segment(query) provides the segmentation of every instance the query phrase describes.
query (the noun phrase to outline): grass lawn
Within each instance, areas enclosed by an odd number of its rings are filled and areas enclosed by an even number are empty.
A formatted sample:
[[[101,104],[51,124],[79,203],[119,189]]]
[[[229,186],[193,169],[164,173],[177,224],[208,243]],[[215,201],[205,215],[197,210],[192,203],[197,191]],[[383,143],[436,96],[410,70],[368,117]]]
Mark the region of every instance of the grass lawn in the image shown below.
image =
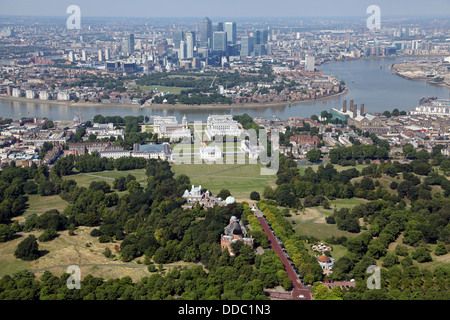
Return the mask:
[[[29,206],[25,212],[24,216],[32,213],[41,214],[47,211],[52,209],[56,209],[61,212],[68,206],[68,202],[62,199],[59,195],[47,196],[41,196],[36,194],[34,195],[28,195],[29,199],[27,203]]]
[[[335,224],[329,224],[316,222],[312,220],[311,221],[307,221],[298,226],[293,230],[300,235],[305,235],[312,236],[324,242],[327,239],[333,236],[338,237],[344,236],[348,238],[358,234],[353,234],[348,232],[339,230]]]
[[[195,164],[177,164],[172,166],[172,170],[176,176],[180,174],[184,174],[190,177],[191,183],[195,185],[201,185],[209,190],[215,195],[222,189],[228,189],[236,199],[248,198],[252,191],[256,191],[262,194],[264,187],[269,185],[273,187],[275,184],[276,176],[260,175],[261,164],[205,164],[201,165]]]
[[[330,201],[330,204],[331,210],[323,210],[327,211],[331,212],[329,213],[331,214],[335,208],[339,210],[339,209],[344,208],[352,208],[355,206],[365,203],[369,202],[368,200],[360,198],[352,198],[350,199],[339,199]]]
[[[81,275],[82,279],[89,274],[107,279],[112,278],[121,278],[125,276],[130,276],[133,281],[137,281],[144,277],[151,275],[146,266],[142,263],[143,257],[137,258],[129,262],[124,262],[118,259],[120,254],[115,251],[114,246],[120,245],[121,241],[117,241],[110,243],[100,243],[97,238],[90,236],[90,233],[94,227],[83,227],[76,228],[75,236],[70,236],[67,231],[58,232],[59,236],[54,240],[47,242],[42,242],[38,241],[39,249],[42,254],[40,258],[29,262],[14,258],[14,252],[21,241],[31,233],[37,237],[43,232],[41,231],[28,232],[12,240],[4,243],[0,243],[0,276],[8,274],[12,274],[20,270],[29,270],[35,273],[36,277],[40,277],[46,269],[57,276],[61,276],[66,270],[69,265],[79,265],[81,269]],[[193,263],[181,262],[164,265],[165,270],[176,265],[191,266],[197,266]],[[112,252],[115,257],[107,258],[102,254],[107,246]]]
[[[181,94],[179,93],[183,90],[188,90],[193,88],[187,87],[175,87],[167,86],[153,85],[151,86],[140,86],[140,90],[141,89],[148,91],[153,91],[153,89],[157,88],[159,92],[170,92],[170,94]]]
[[[30,262],[21,260],[14,257],[14,253],[17,247],[18,243],[19,243],[23,240],[22,236],[15,239],[4,243],[0,243],[0,276],[17,272],[17,271],[29,269],[30,265]]]
[[[141,125],[141,131],[144,132],[148,132],[153,133],[154,129],[153,130],[153,125]]]
[[[116,171],[118,170],[87,173],[80,173],[62,177],[65,179],[71,179],[75,180],[78,186],[89,187],[90,183],[94,181],[105,181],[111,185],[111,188],[113,182],[115,178],[125,177],[129,174],[135,176],[137,181],[141,183],[146,184],[147,178],[145,174],[145,169],[134,169],[136,170],[122,171]]]

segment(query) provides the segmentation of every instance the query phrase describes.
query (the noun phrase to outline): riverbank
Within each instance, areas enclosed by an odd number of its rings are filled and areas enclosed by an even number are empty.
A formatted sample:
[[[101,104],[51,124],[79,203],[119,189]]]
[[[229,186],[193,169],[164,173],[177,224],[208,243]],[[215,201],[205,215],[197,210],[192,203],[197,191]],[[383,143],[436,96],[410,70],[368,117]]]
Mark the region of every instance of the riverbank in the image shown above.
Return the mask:
[[[407,80],[417,81],[421,81],[431,85],[443,87],[449,89],[450,89],[450,84],[449,84],[445,82],[440,82],[442,83],[431,81],[427,78],[419,78],[409,77],[401,73],[395,68],[395,64],[391,64],[388,68],[394,75],[398,76]]]
[[[71,108],[76,107],[102,108],[115,107],[149,109],[166,109],[171,110],[178,109],[182,110],[187,109],[191,110],[196,109],[202,110],[207,109],[219,109],[242,108],[263,108],[280,107],[292,105],[297,105],[303,103],[309,103],[317,101],[321,101],[331,99],[348,93],[348,88],[345,88],[343,91],[330,95],[314,99],[291,101],[270,102],[262,103],[251,103],[229,104],[206,104],[202,105],[170,104],[148,104],[146,103],[142,105],[130,104],[108,103],[78,102],[72,102],[49,100],[29,99],[22,97],[15,97],[3,95],[0,95],[0,99],[5,100],[29,103],[36,103],[63,106],[66,106]]]

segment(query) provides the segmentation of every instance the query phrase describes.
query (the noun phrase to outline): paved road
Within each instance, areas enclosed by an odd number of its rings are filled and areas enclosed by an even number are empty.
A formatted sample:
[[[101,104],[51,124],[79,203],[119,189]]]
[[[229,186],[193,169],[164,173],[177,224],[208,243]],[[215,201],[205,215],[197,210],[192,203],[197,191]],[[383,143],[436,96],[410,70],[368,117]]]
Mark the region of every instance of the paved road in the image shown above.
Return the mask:
[[[285,268],[286,271],[293,284],[293,288],[291,292],[291,299],[298,300],[313,300],[312,296],[311,291],[307,289],[303,286],[298,278],[296,273],[284,254],[281,247],[277,241],[274,235],[271,231],[260,210],[256,208],[255,214],[270,242],[271,249],[275,251],[278,255]]]

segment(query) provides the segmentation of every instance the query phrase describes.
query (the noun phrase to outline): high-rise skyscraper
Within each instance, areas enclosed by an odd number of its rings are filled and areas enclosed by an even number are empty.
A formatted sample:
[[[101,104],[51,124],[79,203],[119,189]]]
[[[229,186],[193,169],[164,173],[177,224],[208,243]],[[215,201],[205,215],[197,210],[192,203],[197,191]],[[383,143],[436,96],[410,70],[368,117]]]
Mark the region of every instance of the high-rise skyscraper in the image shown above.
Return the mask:
[[[134,47],[135,43],[134,34],[130,34],[125,38],[124,42],[124,46],[123,51],[128,55],[132,55],[130,54],[134,53]]]
[[[218,31],[213,33],[213,50],[216,51],[226,52],[227,50],[227,33],[223,31]]]
[[[259,44],[263,45],[267,43],[268,41],[268,30],[257,30],[255,33],[255,44]]]
[[[110,60],[111,58],[110,50],[111,49],[107,48],[105,50],[105,60]]]
[[[227,42],[230,44],[234,44],[236,43],[237,33],[237,26],[235,22],[225,22],[224,25],[224,30],[227,34]]]
[[[174,47],[175,49],[179,49],[180,47],[180,41],[184,40],[185,38],[184,31],[178,31],[174,33]]]
[[[102,49],[99,49],[98,52],[98,61],[101,62],[103,61],[103,53]]]
[[[195,32],[187,32],[185,33],[186,49],[186,58],[193,58],[194,56],[194,50],[195,36]]]
[[[179,55],[179,59],[183,59],[187,58],[187,47],[186,42],[185,40],[181,40],[180,43]]]
[[[200,44],[205,47],[209,47],[212,40],[212,24],[211,20],[207,17],[206,17],[201,21],[200,32]]]
[[[243,56],[250,56],[252,51],[253,51],[253,44],[254,40],[253,37],[247,36],[243,36],[241,39],[241,48],[240,55]]]
[[[69,60],[70,62],[74,62],[75,60],[75,56],[73,51],[70,51],[69,54]]]
[[[307,55],[305,59],[305,70],[308,71],[315,71],[315,57],[313,56]]]
[[[224,23],[222,22],[216,22],[212,23],[212,31],[213,33],[219,31],[224,31]]]

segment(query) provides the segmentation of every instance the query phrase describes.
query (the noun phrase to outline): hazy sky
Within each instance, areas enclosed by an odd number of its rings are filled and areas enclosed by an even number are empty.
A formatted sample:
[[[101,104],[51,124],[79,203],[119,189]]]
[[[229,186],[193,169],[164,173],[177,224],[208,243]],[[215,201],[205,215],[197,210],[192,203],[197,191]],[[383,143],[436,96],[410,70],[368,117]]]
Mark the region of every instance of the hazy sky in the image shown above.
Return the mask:
[[[369,5],[376,5],[380,7],[382,16],[392,16],[431,15],[450,16],[450,0],[318,0],[202,0],[59,0],[0,0],[0,15],[27,15],[50,16],[66,16],[66,10],[68,6],[74,4],[80,7],[82,16],[165,17],[201,17],[205,16],[216,17],[280,17],[287,16],[291,17],[344,16],[367,16],[366,10]]]

